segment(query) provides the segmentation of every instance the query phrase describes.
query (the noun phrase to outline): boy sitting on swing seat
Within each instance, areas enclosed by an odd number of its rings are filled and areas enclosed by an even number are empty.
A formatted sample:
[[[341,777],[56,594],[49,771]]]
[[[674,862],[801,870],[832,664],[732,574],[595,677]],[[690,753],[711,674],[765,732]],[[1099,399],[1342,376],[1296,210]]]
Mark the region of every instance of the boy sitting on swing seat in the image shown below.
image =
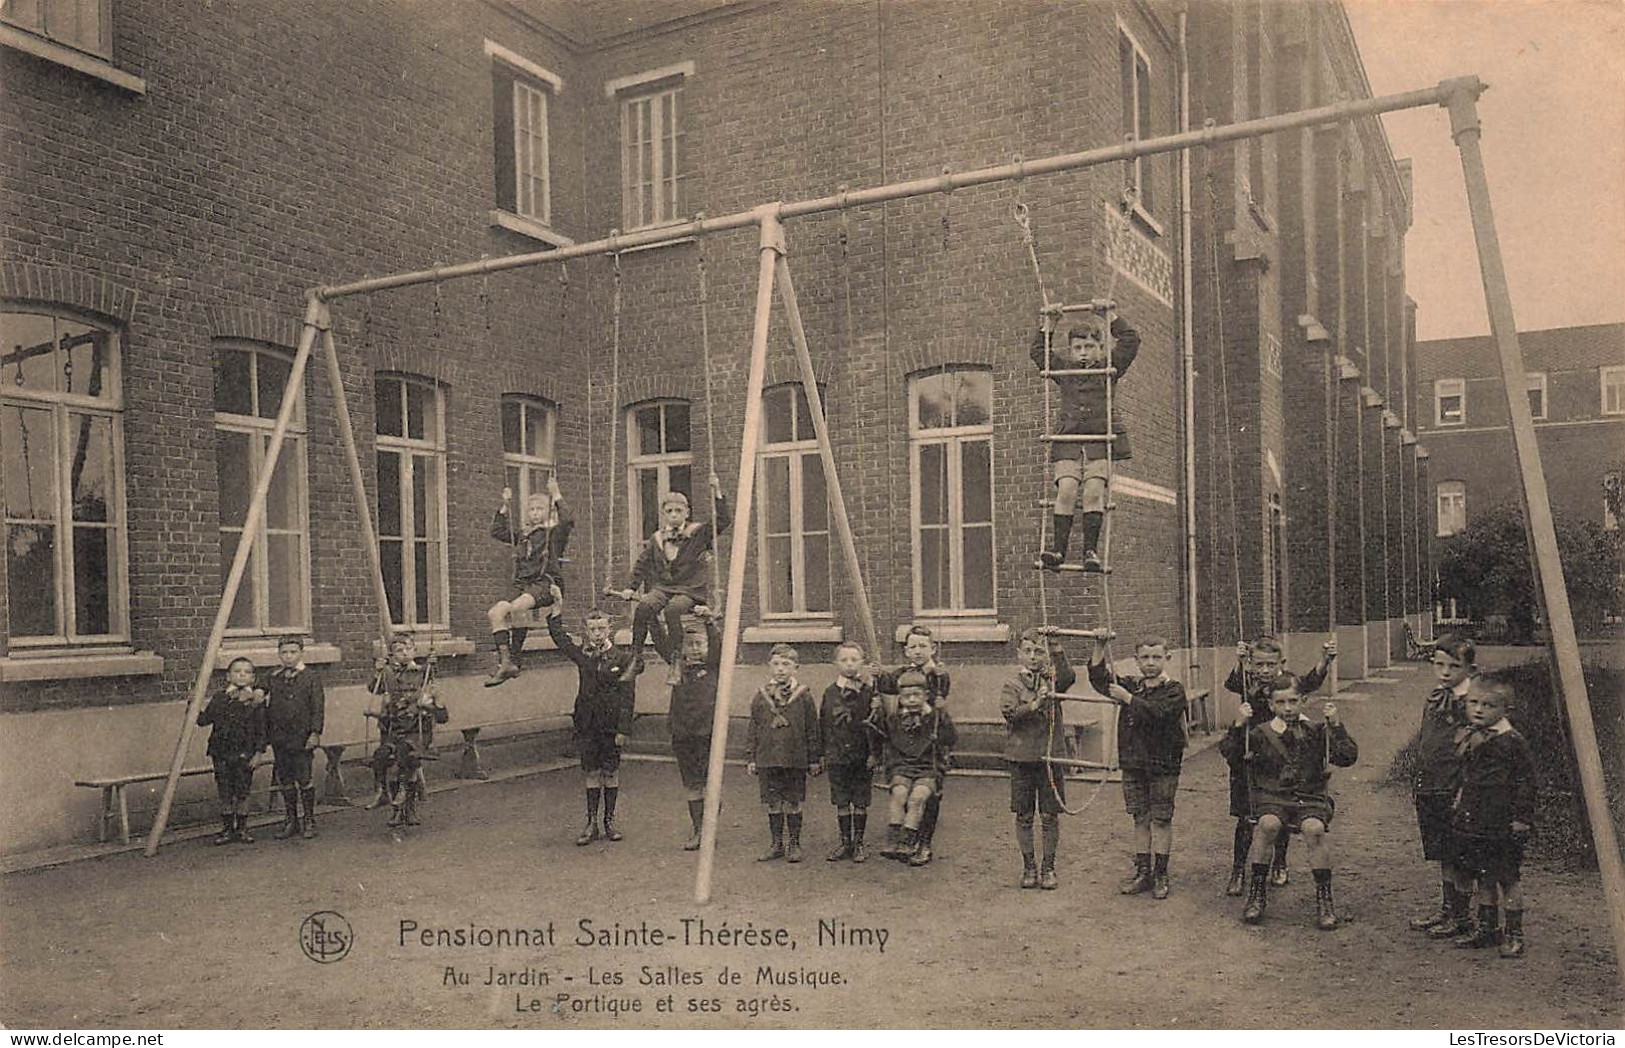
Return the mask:
[[[1056,420],[1056,436],[1106,436],[1108,384],[1116,396],[1115,384],[1136,360],[1141,341],[1138,332],[1118,316],[1107,327],[1104,311],[1090,315],[1073,325],[1064,344],[1054,341],[1054,319],[1048,316],[1034,337],[1029,355],[1041,372],[1115,368],[1117,375],[1050,375],[1062,399]],[[1124,461],[1132,457],[1127,435],[1114,404],[1113,439],[1088,442],[1051,441],[1050,452],[1055,487],[1052,545],[1039,554],[1039,564],[1047,570],[1058,571],[1065,559],[1080,493],[1083,505],[1083,571],[1101,572],[1104,567],[1098,553],[1105,511],[1109,500],[1108,442],[1113,460]]]
[[[526,498],[524,527],[516,530],[511,518],[512,489],[505,487],[502,492],[502,504],[493,517],[490,532],[493,539],[512,545],[514,562],[513,582],[519,594],[509,600],[498,600],[488,611],[498,665],[484,686],[492,688],[520,675],[519,659],[530,628],[516,624],[513,617],[537,607],[546,608],[554,602],[552,587],[562,587],[562,558],[575,522],[565,506],[555,477],[549,475],[546,492],[533,492]]]

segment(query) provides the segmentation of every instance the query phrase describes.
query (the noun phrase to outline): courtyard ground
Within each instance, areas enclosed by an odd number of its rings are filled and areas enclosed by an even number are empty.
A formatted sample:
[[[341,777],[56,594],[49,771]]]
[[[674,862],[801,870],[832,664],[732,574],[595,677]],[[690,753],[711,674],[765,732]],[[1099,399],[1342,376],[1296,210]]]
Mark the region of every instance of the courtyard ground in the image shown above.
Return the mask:
[[[12,1028],[317,1027],[723,1027],[1064,1026],[1145,1028],[1290,1026],[1454,1029],[1618,1027],[1622,1006],[1597,875],[1527,870],[1529,956],[1517,962],[1431,943],[1405,927],[1406,918],[1432,904],[1438,884],[1421,862],[1408,793],[1377,784],[1413,727],[1426,680],[1420,668],[1401,666],[1336,697],[1362,752],[1359,764],[1336,775],[1336,886],[1345,924],[1330,934],[1313,929],[1313,884],[1295,843],[1291,886],[1272,893],[1267,921],[1256,929],[1239,924],[1240,900],[1222,897],[1230,840],[1224,763],[1211,747],[1188,761],[1179,792],[1171,899],[1117,896],[1130,846],[1117,785],[1106,785],[1083,815],[1064,820],[1059,892],[1021,891],[1005,779],[957,776],[950,783],[936,863],[918,870],[876,858],[864,866],[823,862],[836,834],[823,779],[810,784],[806,864],[755,863],[767,835],[754,784],[739,767],[728,769],[712,904],[693,903],[695,856],[680,850],[687,819],[670,763],[629,762],[622,773],[623,843],[573,847],[582,807],[577,775],[561,771],[436,794],[423,825],[397,838],[379,810],[326,816],[320,839],[213,848],[203,839],[168,844],[154,860],[133,853],[0,877],[0,1023]],[[523,948],[417,944],[423,929],[544,929],[552,922],[554,943]],[[596,930],[656,927],[676,942],[577,946],[583,920]],[[795,946],[682,944],[707,930],[780,930]],[[320,910],[342,914],[354,943],[301,941],[305,918]],[[885,929],[883,951],[876,933],[819,945],[820,921],[833,931]],[[492,970],[533,973],[510,984],[484,985]],[[1072,801],[1089,800],[1093,784],[1071,783]],[[310,952],[343,958],[315,964]]]

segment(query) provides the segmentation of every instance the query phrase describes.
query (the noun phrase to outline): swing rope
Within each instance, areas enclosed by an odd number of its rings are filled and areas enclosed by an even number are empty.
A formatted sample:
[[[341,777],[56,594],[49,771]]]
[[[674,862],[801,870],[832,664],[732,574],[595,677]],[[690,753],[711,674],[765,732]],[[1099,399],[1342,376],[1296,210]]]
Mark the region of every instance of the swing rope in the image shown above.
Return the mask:
[[[612,253],[612,354],[610,411],[611,417],[611,459],[610,464],[611,486],[608,511],[608,538],[604,561],[605,590],[613,585],[613,567],[615,548],[615,498],[613,489],[619,428],[619,374],[622,319],[622,275],[619,251]],[[612,230],[611,237],[618,236],[619,230]]]
[[[711,490],[710,479],[717,476],[716,442],[715,438],[710,345],[709,339],[707,259],[705,249],[705,237],[696,238],[699,311],[702,345],[702,367],[704,378],[706,437],[709,471],[706,490],[711,504],[709,508],[714,546],[717,529],[715,493]],[[719,552],[714,548],[709,553],[712,600],[722,591]],[[705,212],[696,212],[695,221],[703,221]],[[668,642],[676,645],[681,638],[668,638]]]

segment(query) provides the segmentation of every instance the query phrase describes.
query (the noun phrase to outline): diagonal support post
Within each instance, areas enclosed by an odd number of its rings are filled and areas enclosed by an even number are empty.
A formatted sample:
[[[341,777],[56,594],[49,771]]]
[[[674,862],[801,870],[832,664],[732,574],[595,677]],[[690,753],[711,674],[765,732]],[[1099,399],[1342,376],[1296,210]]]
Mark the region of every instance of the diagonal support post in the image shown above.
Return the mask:
[[[837,531],[854,597],[857,604],[869,658],[880,659],[880,649],[877,631],[838,474],[805,330],[786,255],[779,254],[776,265],[780,298],[786,315],[819,447],[830,511]]]
[[[303,398],[305,371],[318,332],[330,323],[326,307],[316,294],[309,295],[300,339],[285,387],[281,405],[247,511],[247,515],[185,711],[184,719],[154,823],[148,834],[144,856],[155,856],[166,830],[187,753],[190,748],[198,716],[204,704],[225,633],[253,547],[257,542],[271,485],[290,423]]]
[[[1551,647],[1581,779],[1582,792],[1602,879],[1618,974],[1625,989],[1625,869],[1608,806],[1603,770],[1569,599],[1562,568],[1542,460],[1525,389],[1525,370],[1480,147],[1481,131],[1476,101],[1487,86],[1473,76],[1441,84],[1448,90],[1444,105],[1450,115],[1452,135],[1460,153],[1492,336],[1498,351],[1520,478],[1525,519],[1540,597],[1550,632]]]
[[[757,455],[761,432],[762,396],[776,264],[785,247],[777,205],[768,205],[757,212],[760,226],[758,282],[745,402],[745,415],[738,471],[722,637],[722,648],[704,801],[704,810],[695,893],[696,902],[703,904],[710,900],[730,706],[740,641],[744,577],[748,553]]]

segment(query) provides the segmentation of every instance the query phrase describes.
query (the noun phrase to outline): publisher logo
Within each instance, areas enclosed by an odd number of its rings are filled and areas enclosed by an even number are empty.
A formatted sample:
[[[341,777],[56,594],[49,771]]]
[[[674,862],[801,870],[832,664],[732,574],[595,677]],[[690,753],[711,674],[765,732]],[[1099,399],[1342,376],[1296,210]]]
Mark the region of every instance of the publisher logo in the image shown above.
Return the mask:
[[[301,949],[310,960],[324,964],[340,961],[347,956],[354,941],[353,931],[347,919],[335,911],[318,911],[305,918],[300,928],[299,937]]]

